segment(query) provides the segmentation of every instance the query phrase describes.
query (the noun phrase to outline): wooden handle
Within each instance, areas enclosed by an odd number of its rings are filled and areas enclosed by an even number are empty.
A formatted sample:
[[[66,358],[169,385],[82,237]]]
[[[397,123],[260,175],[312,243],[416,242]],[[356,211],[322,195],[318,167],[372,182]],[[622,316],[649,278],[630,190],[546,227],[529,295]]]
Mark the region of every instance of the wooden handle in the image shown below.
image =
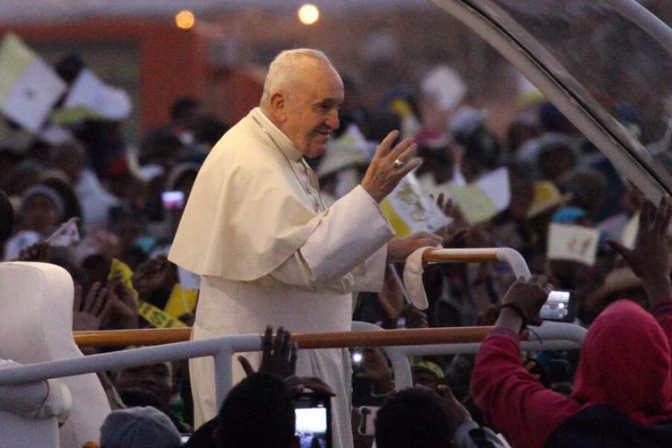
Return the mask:
[[[442,250],[429,250],[423,253],[423,261],[433,263],[458,262],[470,262],[493,261],[497,261],[497,249],[494,248],[490,249],[470,249]]]
[[[292,338],[297,342],[300,348],[308,349],[321,348],[350,347],[363,347],[393,345],[423,345],[428,344],[480,342],[486,337],[492,327],[455,327],[451,328],[409,329],[370,331],[292,334]],[[191,335],[191,328],[175,328],[171,329],[158,329],[75,332],[74,337],[75,343],[81,347],[105,346],[156,345],[188,341]]]

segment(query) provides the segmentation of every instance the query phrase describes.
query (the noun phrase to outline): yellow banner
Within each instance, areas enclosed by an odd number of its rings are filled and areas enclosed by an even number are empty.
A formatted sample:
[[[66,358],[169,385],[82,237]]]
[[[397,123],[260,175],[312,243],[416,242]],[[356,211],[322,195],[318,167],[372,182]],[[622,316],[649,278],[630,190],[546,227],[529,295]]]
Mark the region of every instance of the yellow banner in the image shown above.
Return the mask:
[[[164,311],[140,299],[139,303],[139,307],[138,311],[140,315],[156,328],[186,327],[186,325],[177,319],[171,316]]]
[[[198,291],[196,290],[182,288],[180,284],[175,284],[170,297],[165,307],[164,311],[173,317],[178,318],[186,313],[193,313],[196,307],[198,296]]]
[[[143,300],[140,300],[137,293],[132,284],[132,277],[133,273],[128,265],[117,259],[113,259],[108,279],[110,279],[116,275],[120,276],[121,280],[130,291],[138,303],[138,311],[141,316],[156,328],[186,327],[186,324],[175,318],[185,313],[184,312],[174,315],[167,310],[170,304],[172,312],[179,312],[180,308],[184,310],[184,303],[192,304],[190,298],[191,294],[185,294],[184,301],[179,284],[176,284],[164,311],[153,305]],[[194,293],[192,312],[195,309],[197,292],[184,290],[187,293]],[[178,303],[171,305],[171,301]]]

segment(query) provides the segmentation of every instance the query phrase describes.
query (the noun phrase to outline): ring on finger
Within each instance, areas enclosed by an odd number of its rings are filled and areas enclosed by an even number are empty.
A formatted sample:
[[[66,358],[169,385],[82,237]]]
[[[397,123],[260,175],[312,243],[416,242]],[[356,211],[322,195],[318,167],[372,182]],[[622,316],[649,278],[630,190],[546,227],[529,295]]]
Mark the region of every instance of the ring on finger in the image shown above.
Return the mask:
[[[399,159],[396,159],[394,162],[395,167],[400,168],[404,166],[407,163]]]

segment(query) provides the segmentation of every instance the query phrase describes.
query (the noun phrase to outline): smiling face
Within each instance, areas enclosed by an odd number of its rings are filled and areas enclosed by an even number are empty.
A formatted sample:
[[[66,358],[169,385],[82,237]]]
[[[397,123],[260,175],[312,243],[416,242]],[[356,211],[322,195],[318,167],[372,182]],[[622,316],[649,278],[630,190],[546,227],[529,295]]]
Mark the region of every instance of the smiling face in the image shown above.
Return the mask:
[[[270,101],[274,123],[293,143],[298,151],[309,157],[315,157],[321,155],[325,150],[328,139],[339,126],[338,110],[344,99],[343,84],[340,77],[334,68],[325,61],[306,57],[297,62],[293,69],[293,78],[284,89],[272,94]]]

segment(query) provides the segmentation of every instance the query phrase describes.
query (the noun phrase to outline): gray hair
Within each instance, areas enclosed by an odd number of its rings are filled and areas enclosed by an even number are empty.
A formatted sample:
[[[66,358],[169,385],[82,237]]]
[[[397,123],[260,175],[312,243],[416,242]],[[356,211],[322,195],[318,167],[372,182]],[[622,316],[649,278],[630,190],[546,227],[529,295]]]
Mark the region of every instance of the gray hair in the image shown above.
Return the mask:
[[[264,84],[264,88],[260,103],[263,106],[268,104],[272,95],[278,91],[290,85],[294,80],[295,71],[293,69],[297,62],[305,58],[309,58],[322,61],[332,66],[330,59],[321,51],[307,48],[300,48],[298,49],[286,50],[279,53],[271,63],[266,76]]]

